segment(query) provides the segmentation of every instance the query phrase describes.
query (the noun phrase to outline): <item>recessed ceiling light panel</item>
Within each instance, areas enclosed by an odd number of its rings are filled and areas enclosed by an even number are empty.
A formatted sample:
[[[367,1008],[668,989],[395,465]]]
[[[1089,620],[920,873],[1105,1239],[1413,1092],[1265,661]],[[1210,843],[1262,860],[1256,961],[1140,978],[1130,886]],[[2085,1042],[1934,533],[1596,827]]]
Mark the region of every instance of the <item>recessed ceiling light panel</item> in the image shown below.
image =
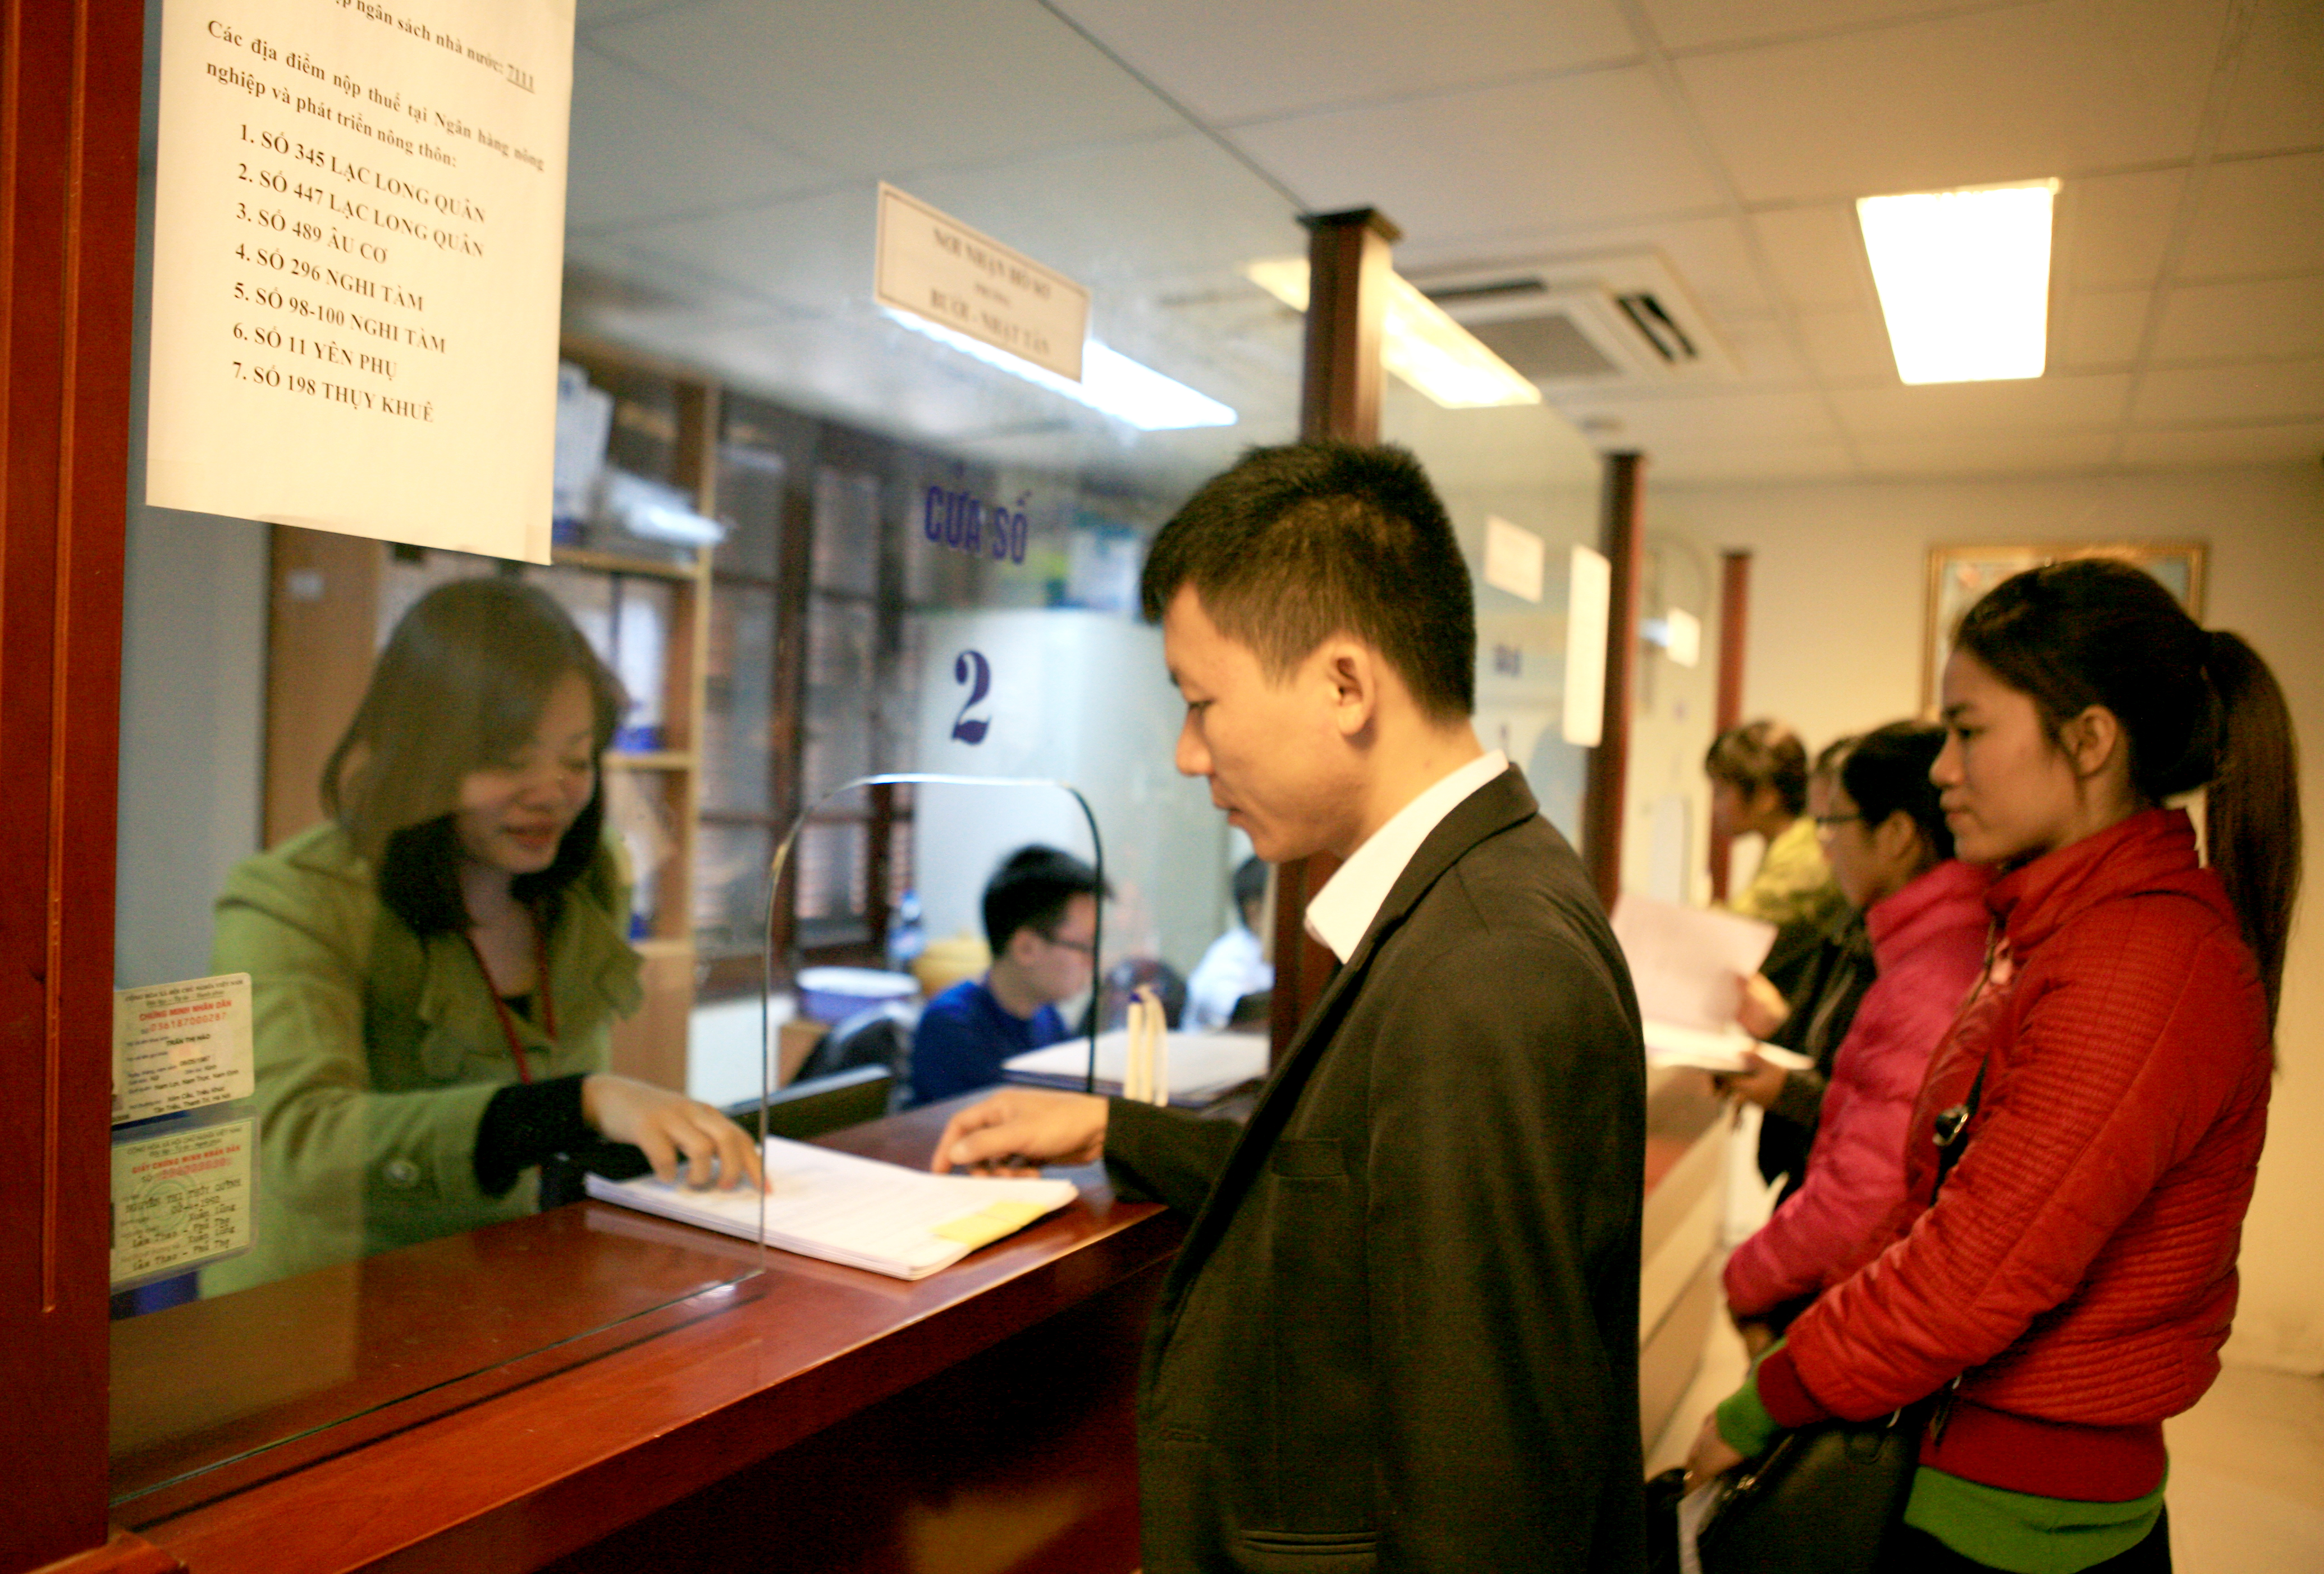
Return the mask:
[[[1912,384],[2040,377],[2044,368],[2052,207],[2059,182],[2051,179],[2005,186],[1861,198],[1856,207],[1901,381]]]

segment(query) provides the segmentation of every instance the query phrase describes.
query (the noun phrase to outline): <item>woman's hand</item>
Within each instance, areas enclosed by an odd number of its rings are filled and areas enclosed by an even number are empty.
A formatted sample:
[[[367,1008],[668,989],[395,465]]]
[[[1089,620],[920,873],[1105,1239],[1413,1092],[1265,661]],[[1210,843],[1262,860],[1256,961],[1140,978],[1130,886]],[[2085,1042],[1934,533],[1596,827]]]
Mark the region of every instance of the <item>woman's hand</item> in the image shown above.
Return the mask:
[[[722,1189],[734,1189],[747,1176],[754,1185],[764,1187],[758,1149],[745,1132],[710,1105],[627,1077],[601,1073],[586,1076],[581,1086],[584,1119],[609,1140],[633,1144],[643,1151],[656,1175],[666,1182],[677,1179],[680,1160],[685,1162],[685,1183],[698,1188],[710,1186],[715,1174]]]
[[[1686,1462],[1685,1487],[1690,1492],[1744,1462],[1744,1456],[1729,1445],[1718,1430],[1716,1411],[1706,1417]]]
[[[1755,1053],[1747,1051],[1745,1054],[1746,1069],[1741,1072],[1722,1074],[1715,1080],[1720,1092],[1758,1105],[1764,1109],[1772,1106],[1782,1091],[1788,1073],[1784,1069],[1768,1063]]]
[[[1754,1362],[1774,1344],[1776,1336],[1773,1328],[1767,1322],[1747,1319],[1736,1319],[1736,1325],[1748,1358]]]
[[[1790,1017],[1792,1008],[1789,1001],[1763,973],[1756,972],[1741,979],[1742,994],[1736,1018],[1738,1025],[1754,1038],[1766,1039]]]

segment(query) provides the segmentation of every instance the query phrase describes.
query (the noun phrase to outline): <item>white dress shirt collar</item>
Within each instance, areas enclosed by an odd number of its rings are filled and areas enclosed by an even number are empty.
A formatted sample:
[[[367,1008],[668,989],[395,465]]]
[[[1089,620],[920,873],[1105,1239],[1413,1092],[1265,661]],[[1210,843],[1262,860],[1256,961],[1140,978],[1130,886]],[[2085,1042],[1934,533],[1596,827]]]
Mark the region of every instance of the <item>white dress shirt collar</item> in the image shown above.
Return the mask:
[[[1362,842],[1308,903],[1305,918],[1306,930],[1344,963],[1360,943],[1397,879],[1430,833],[1458,805],[1509,768],[1506,755],[1495,749],[1443,777],[1408,803]]]

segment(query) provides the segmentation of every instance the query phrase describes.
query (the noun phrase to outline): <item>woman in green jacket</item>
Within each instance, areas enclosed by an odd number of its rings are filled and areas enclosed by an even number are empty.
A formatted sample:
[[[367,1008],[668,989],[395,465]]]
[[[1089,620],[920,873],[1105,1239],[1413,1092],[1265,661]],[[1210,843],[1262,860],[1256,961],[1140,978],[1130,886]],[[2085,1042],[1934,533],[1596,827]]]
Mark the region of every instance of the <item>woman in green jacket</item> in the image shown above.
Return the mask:
[[[214,1294],[533,1211],[541,1160],[599,1138],[638,1145],[661,1176],[731,1186],[760,1176],[755,1149],[741,1129],[703,1103],[606,1072],[611,1022],[640,1003],[639,959],[624,940],[625,884],[604,831],[599,764],[621,709],[619,686],[562,610],[539,589],[499,577],[456,581],[423,596],[396,626],[355,715],[323,771],[324,823],[236,867],[217,903],[213,970],[252,975],[261,1153],[253,1251],[205,1271],[204,1290]]]

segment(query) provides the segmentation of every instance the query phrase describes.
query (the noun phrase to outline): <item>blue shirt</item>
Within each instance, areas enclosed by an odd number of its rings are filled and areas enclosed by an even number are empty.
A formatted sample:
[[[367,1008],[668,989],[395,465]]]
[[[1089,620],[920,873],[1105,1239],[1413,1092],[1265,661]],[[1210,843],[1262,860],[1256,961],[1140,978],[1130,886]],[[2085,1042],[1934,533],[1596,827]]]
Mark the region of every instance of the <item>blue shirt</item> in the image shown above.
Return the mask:
[[[1013,1016],[1000,1004],[982,980],[969,980],[954,985],[927,1004],[913,1040],[912,1081],[915,1101],[922,1103],[948,1098],[1000,1082],[1004,1061],[1016,1054],[1059,1042],[1070,1035],[1054,1005],[1044,1005],[1028,1019]]]

